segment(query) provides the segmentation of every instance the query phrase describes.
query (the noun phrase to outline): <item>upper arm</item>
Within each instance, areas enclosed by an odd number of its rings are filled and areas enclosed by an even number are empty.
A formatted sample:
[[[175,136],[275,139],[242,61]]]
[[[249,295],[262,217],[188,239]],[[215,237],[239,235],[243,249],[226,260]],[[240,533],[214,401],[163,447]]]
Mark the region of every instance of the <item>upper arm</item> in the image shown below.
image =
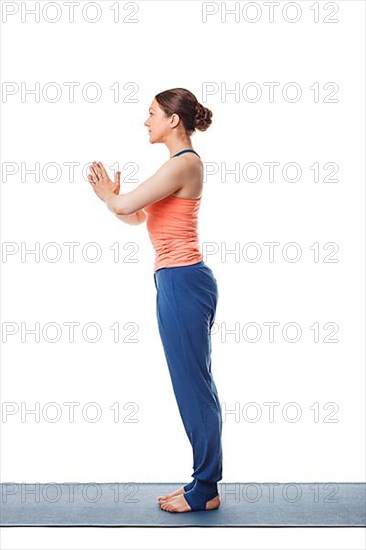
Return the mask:
[[[182,187],[182,179],[183,173],[186,173],[186,167],[185,163],[179,162],[170,162],[168,161],[160,167],[156,173],[143,182],[135,189],[127,193],[118,196],[115,205],[115,209],[118,214],[126,215],[135,213],[152,203],[162,199],[172,194]],[[117,201],[120,197],[120,202]]]

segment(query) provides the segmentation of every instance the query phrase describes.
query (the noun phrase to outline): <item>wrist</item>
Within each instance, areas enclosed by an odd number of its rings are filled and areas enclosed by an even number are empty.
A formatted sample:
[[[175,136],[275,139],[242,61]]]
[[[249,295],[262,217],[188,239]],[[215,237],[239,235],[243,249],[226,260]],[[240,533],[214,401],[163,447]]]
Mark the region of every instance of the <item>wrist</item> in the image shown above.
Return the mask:
[[[103,198],[104,201],[107,206],[110,210],[114,211],[115,202],[117,197],[118,196],[111,192]]]

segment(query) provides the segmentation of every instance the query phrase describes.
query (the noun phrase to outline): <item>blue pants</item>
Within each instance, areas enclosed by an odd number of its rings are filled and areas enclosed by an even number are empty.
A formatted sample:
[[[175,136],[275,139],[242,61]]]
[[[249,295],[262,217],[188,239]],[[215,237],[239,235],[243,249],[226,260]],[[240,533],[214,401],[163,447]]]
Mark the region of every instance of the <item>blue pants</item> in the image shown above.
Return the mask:
[[[221,443],[222,425],[221,409],[218,394],[211,370],[211,329],[214,322],[218,297],[217,282],[211,269],[201,261],[192,265],[163,268],[158,269],[154,274],[154,280],[157,293],[156,307],[159,331],[177,403],[185,430],[193,449],[193,478],[202,482],[200,487],[209,487],[211,496],[217,494],[217,483],[222,477],[222,447]],[[197,499],[191,498],[192,504],[196,504]]]

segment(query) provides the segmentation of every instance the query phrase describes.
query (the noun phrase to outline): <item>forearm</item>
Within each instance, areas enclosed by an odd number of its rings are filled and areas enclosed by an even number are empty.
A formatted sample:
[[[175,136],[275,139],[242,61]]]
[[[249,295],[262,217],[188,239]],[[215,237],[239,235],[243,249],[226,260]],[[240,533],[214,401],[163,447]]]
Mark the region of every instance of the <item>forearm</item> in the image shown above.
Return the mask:
[[[119,219],[124,222],[133,225],[137,224],[142,223],[143,219],[139,214],[140,211],[130,214],[119,214],[117,210],[118,210],[117,205],[117,201],[121,201],[121,195],[116,195],[112,192],[108,197],[104,199],[104,201],[109,210]]]
[[[126,215],[115,214],[120,220],[132,225],[135,225],[140,224],[144,222],[146,218],[146,215],[143,210],[140,210],[132,214]]]
[[[105,197],[105,202],[109,210],[121,220],[127,223],[135,225],[135,224],[139,224],[145,221],[146,217],[145,213],[142,208],[136,212],[129,214],[123,214],[117,213],[124,209],[120,207],[123,200],[123,195],[116,195],[112,192],[106,199]]]

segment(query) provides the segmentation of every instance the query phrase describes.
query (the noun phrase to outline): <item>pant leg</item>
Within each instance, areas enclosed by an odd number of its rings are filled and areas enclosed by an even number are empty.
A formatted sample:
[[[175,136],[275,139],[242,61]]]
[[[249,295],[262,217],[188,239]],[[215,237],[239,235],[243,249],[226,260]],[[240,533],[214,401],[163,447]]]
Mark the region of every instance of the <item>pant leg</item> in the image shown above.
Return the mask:
[[[218,393],[211,370],[211,354],[212,348],[210,331],[214,322],[218,297],[217,283],[210,268],[203,261],[193,265],[159,269],[154,275],[155,284],[157,289],[157,316],[159,330],[177,403],[182,421],[193,450],[193,477],[200,480],[216,482],[222,479],[222,423],[221,410]]]

